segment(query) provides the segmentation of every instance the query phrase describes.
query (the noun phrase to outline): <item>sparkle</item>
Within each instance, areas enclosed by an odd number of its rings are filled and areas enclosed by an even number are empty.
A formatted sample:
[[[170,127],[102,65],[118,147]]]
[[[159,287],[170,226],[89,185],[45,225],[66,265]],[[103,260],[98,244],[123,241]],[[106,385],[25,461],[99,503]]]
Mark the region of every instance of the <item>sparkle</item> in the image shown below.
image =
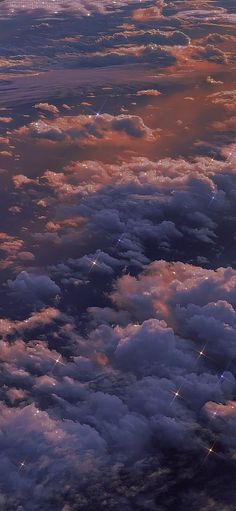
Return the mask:
[[[214,192],[212,195],[210,200],[208,204],[208,207],[210,207],[215,200],[217,196],[217,192]]]
[[[202,349],[199,351],[197,351],[198,355],[197,359],[198,358],[199,359],[203,357],[208,358],[209,358],[206,354],[205,352],[206,346],[205,344]]]
[[[125,233],[121,234],[117,240],[115,245],[115,249],[121,244],[124,242]]]
[[[215,441],[211,446],[207,447],[207,453],[203,461],[206,462],[209,457],[210,456],[214,454],[216,454],[216,452],[214,448],[215,446]]]
[[[212,410],[210,413],[210,415],[209,420],[211,424],[211,420],[212,421],[217,418],[218,414],[217,410]]]
[[[23,470],[23,469],[26,465],[26,463],[24,459],[21,463],[20,461],[19,470],[19,471]]]
[[[95,118],[96,119],[101,116],[102,112],[107,101],[107,97],[102,104],[98,111],[95,111],[91,108],[88,109],[94,114]]]
[[[178,398],[184,399],[183,398],[182,394],[181,396],[181,392],[182,384],[176,391],[172,391],[173,397],[171,401],[171,405],[172,405],[174,401]]]
[[[232,381],[224,375],[226,374],[224,372],[220,374],[219,377],[220,381],[225,381],[223,380],[230,382]]]
[[[87,273],[89,273],[97,266],[99,266],[98,262],[99,256],[98,254],[97,257],[93,260],[92,261],[88,258],[90,265],[89,272]]]
[[[62,362],[61,358],[63,357],[60,355],[54,360],[54,362],[51,372],[52,373],[57,365],[60,364],[64,366],[66,365]]]

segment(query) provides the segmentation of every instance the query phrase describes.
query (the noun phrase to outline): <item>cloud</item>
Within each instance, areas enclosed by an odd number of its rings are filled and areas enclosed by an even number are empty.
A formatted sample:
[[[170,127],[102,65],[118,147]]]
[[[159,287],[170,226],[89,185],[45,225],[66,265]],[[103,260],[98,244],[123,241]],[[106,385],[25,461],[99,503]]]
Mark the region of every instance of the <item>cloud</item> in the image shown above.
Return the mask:
[[[0,235],[1,262],[0,319],[1,354],[0,447],[1,511],[76,511],[157,510],[233,511],[235,499],[234,476],[235,438],[235,335],[236,331],[235,194],[234,94],[232,90],[233,36],[233,16],[230,1],[214,9],[204,0],[177,3],[113,2],[44,2],[29,2],[15,2],[0,3],[0,13],[3,18],[1,67],[4,73],[0,94],[4,103],[3,116],[13,121],[1,123],[7,130],[0,140],[5,156],[0,174],[1,188],[1,210],[5,230]],[[226,23],[228,36],[222,35]]]
[[[60,294],[60,288],[46,275],[38,275],[30,274],[23,270],[14,280],[9,280],[8,283],[9,288],[14,295],[18,296],[21,301],[22,297],[26,302],[40,305],[38,304],[46,303],[58,294]]]
[[[150,89],[146,90],[141,90],[137,92],[137,96],[159,96],[161,93],[157,90],[153,89]]]
[[[38,139],[45,139],[56,142],[66,141],[72,143],[77,141],[82,144],[88,144],[97,141],[111,138],[113,134],[121,133],[133,138],[142,138],[153,139],[152,130],[145,125],[142,119],[138,116],[134,116],[122,114],[115,116],[108,114],[99,114],[57,117],[55,120],[49,121],[40,120],[32,123],[28,126],[19,129],[15,135],[32,137]]]
[[[36,109],[38,109],[55,114],[59,113],[59,112],[58,108],[54,105],[51,105],[47,103],[38,103],[34,105],[35,110]]]
[[[233,351],[226,352],[235,336],[229,330],[235,327],[235,271],[224,269],[213,271],[180,263],[170,264],[159,261],[151,264],[138,278],[127,276],[118,279],[112,298],[114,313],[109,319],[118,323],[112,327],[100,316],[99,325],[84,339],[76,334],[75,324],[52,310],[50,327],[54,333],[66,332],[74,354],[67,363],[56,350],[49,349],[47,342],[34,341],[34,329],[44,311],[35,313],[30,320],[32,331],[24,321],[28,339],[28,344],[18,338],[21,331],[12,321],[11,335],[17,336],[11,344],[4,343],[2,355],[5,383],[5,402],[1,406],[1,429],[3,433],[1,478],[4,492],[8,493],[11,485],[15,484],[14,503],[21,502],[27,511],[29,485],[33,489],[32,498],[35,509],[42,505],[48,510],[54,498],[56,486],[58,501],[76,506],[78,496],[88,499],[86,507],[92,500],[82,482],[89,476],[96,484],[98,501],[100,502],[108,473],[116,471],[116,481],[122,496],[126,489],[121,481],[121,471],[131,463],[134,469],[145,455],[151,468],[155,437],[157,458],[164,455],[165,449],[181,450],[181,456],[191,454],[203,460],[217,430],[220,435],[221,446],[216,447],[222,457],[234,447],[234,404],[232,399],[235,388],[235,379],[227,361],[233,359]],[[73,489],[77,479],[76,493],[65,491],[69,481]],[[86,361],[90,365],[90,373],[81,370]],[[203,342],[207,343],[204,348],[204,356],[199,356],[199,349],[203,349]],[[77,350],[84,353],[82,358],[75,355]],[[42,468],[47,477],[40,479]],[[25,406],[7,406],[21,402]],[[144,475],[146,470],[141,463],[140,470]],[[202,329],[205,339],[199,337]],[[135,500],[139,490],[134,489]],[[213,410],[218,413],[212,420]],[[4,476],[7,467],[8,478]],[[196,320],[198,312],[202,315]],[[121,317],[123,324],[118,325]]]
[[[199,47],[195,50],[193,52],[193,56],[195,59],[202,60],[206,60],[220,64],[226,64],[227,62],[227,56],[224,52],[213,45],[208,44],[203,48]]]
[[[133,18],[135,21],[142,22],[147,22],[151,20],[159,20],[162,16],[162,10],[163,2],[158,2],[156,6],[147,7],[145,8],[135,9],[133,12]]]
[[[35,12],[35,14],[41,13],[50,14],[55,14],[69,12],[78,14],[81,16],[87,16],[94,12],[104,12],[107,7],[113,6],[113,2],[109,0],[102,0],[98,6],[97,2],[93,2],[79,1],[71,0],[67,2],[62,2],[59,0],[44,0],[43,5],[40,0],[24,0],[24,4],[22,4],[17,0],[10,0],[9,2],[5,2],[1,3],[0,9],[0,13],[3,16],[9,15],[13,16],[20,12],[26,13]],[[135,0],[118,0],[116,3],[116,7],[124,6],[130,3],[135,3]]]

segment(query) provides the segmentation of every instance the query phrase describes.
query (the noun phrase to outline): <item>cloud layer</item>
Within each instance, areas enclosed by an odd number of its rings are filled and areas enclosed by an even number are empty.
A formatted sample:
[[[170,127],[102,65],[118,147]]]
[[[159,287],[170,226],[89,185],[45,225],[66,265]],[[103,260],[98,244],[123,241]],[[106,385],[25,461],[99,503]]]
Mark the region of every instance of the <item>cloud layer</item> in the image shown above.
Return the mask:
[[[62,2],[0,2],[0,17],[4,18],[1,34],[0,137],[0,217],[2,221],[0,235],[0,356],[1,360],[0,423],[0,511],[189,511],[235,511],[235,441],[236,379],[235,354],[236,265],[235,166],[236,157],[235,122],[235,12],[231,1],[151,2]]]

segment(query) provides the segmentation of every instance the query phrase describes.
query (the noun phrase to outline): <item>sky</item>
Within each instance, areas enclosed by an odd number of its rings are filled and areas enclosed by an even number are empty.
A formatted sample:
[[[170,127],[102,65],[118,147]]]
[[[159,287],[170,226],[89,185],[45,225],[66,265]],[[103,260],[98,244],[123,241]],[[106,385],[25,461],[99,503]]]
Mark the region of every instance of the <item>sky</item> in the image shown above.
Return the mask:
[[[236,497],[236,236],[236,8],[233,0],[139,0],[4,0],[0,2],[0,271],[0,511],[179,511],[235,511]]]

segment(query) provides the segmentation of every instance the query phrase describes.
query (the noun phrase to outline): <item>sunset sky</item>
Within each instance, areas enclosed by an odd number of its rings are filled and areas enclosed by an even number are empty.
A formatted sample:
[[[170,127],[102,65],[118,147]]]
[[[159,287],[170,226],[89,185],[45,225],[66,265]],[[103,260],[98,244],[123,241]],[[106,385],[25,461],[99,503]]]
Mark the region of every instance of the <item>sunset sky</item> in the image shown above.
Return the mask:
[[[236,0],[4,0],[0,2],[0,268],[0,380],[0,511],[196,511],[236,511],[236,56]]]

